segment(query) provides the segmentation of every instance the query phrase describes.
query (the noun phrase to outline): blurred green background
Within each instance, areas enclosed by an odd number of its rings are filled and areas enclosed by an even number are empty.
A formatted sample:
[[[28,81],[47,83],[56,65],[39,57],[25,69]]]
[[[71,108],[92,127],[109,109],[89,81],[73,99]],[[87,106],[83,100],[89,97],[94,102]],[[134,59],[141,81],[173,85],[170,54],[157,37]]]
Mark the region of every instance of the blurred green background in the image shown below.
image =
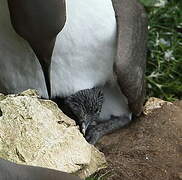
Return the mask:
[[[149,32],[148,43],[147,66],[146,78],[147,82],[147,96],[153,96],[161,98],[165,100],[172,101],[182,98],[182,0],[140,0],[145,6],[146,10],[148,14],[149,23],[148,28]]]
[[[153,96],[161,98],[170,101],[174,101],[178,99],[182,99],[182,0],[139,0],[145,7],[146,11],[148,15],[148,26],[149,34],[148,38],[147,57],[147,69],[146,73],[147,91],[147,98]],[[104,177],[110,174],[106,174],[101,177],[95,175],[85,180],[102,180],[107,179]]]

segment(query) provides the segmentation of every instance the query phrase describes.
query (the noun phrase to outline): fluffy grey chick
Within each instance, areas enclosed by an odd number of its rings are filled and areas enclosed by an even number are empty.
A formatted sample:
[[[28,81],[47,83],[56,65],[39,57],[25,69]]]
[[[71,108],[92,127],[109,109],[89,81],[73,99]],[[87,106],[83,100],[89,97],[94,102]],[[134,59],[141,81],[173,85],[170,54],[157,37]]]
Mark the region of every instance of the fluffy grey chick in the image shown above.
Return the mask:
[[[85,135],[87,130],[89,126],[94,125],[98,121],[104,99],[104,95],[101,89],[99,88],[93,87],[95,88],[81,90],[74,94],[66,98],[65,103],[65,104],[69,106],[69,107],[72,111],[72,113],[76,116],[78,125],[80,126],[81,132]]]

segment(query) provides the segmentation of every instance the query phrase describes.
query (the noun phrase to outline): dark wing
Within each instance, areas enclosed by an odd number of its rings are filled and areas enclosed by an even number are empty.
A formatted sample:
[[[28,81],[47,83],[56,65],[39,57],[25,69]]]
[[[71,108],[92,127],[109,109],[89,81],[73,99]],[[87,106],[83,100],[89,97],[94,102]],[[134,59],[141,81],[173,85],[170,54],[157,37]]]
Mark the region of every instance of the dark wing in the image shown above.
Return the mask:
[[[49,95],[51,91],[50,80],[50,69],[51,59],[56,37],[63,27],[65,23],[66,14],[65,1],[63,0],[8,0],[8,2],[12,24],[16,32],[26,40],[28,41],[35,53],[38,58],[43,70],[48,91]]]
[[[118,35],[117,50],[117,59],[115,63],[114,68],[120,87],[122,91],[128,99],[130,109],[137,117],[141,113],[144,101],[145,95],[145,80],[144,80],[146,65],[146,53],[147,31],[147,19],[146,14],[141,4],[136,0],[112,0],[114,8],[116,15]]]
[[[32,166],[23,165],[19,165],[6,160],[0,158],[0,179],[3,180],[81,180],[80,178],[67,173],[51,169],[44,168]]]

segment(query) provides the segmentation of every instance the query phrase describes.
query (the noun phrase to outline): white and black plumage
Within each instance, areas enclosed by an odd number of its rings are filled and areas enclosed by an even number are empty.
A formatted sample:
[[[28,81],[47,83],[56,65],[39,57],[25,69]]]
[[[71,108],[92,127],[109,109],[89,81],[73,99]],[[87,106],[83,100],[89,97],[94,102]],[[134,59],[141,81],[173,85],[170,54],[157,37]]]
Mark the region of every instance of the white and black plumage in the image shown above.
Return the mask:
[[[1,74],[0,79],[0,92],[7,93],[17,93],[28,88],[33,88],[37,89],[43,98],[64,98],[84,89],[91,89],[94,87],[103,87],[104,101],[100,115],[100,119],[107,120],[104,124],[105,127],[115,127],[103,132],[102,135],[119,128],[128,123],[131,119],[131,113],[140,114],[144,95],[145,48],[146,40],[146,18],[142,8],[136,0],[127,1],[121,0],[113,0],[114,8],[111,0],[66,0],[66,20],[64,25],[65,18],[58,18],[65,13],[55,14],[47,13],[47,20],[42,22],[50,31],[45,31],[43,26],[41,39],[38,38],[41,33],[41,29],[38,25],[34,26],[34,19],[25,28],[21,29],[23,20],[18,16],[14,16],[20,13],[16,12],[16,4],[10,4],[14,1],[9,1],[9,8],[6,0],[0,0],[1,5],[0,10],[1,14],[0,19],[0,70]],[[45,1],[39,0],[39,2],[44,4],[43,11],[40,7],[40,12],[46,15],[45,11],[49,9]],[[46,24],[47,21],[49,22],[49,17],[57,19],[58,26],[54,26],[54,22]],[[33,26],[36,30],[37,26],[39,31],[30,31],[26,28]],[[29,0],[27,4],[33,7],[35,2]],[[19,0],[23,10],[25,1]],[[64,6],[62,4],[60,12],[65,12]],[[38,23],[42,21],[38,17],[35,22]],[[48,50],[51,52],[47,55],[44,49]],[[94,139],[90,141],[94,144],[97,139]],[[31,10],[28,15],[33,15]],[[46,32],[51,35],[46,37]],[[43,39],[47,39],[45,45]],[[55,44],[51,44],[55,39]],[[63,0],[59,2],[64,4]],[[36,41],[33,39],[36,35]],[[51,4],[51,0],[47,2]],[[58,8],[55,12],[59,12]],[[92,132],[93,136],[96,132]],[[16,22],[21,19],[19,23]]]
[[[147,29],[146,16],[142,6],[135,0],[98,0],[30,0],[0,0],[0,92],[5,93],[18,93],[29,88],[37,89],[43,98],[65,98],[85,89],[93,90],[94,87],[101,87],[104,95],[104,100],[100,114],[98,119],[103,121],[102,126],[96,126],[87,130],[86,137],[89,142],[94,143],[102,136],[116,129],[120,128],[131,120],[131,113],[138,116],[141,112],[145,94],[144,78],[145,66],[145,56]],[[17,179],[17,171],[19,180],[24,180],[22,167],[0,160],[1,172],[2,180],[6,179],[7,175],[12,176],[11,180]],[[48,171],[45,169],[38,170],[34,167],[33,171],[28,165],[26,169],[28,179],[35,180],[41,179]],[[52,171],[51,176],[54,175],[58,178],[57,172]],[[64,176],[60,175],[60,179]]]

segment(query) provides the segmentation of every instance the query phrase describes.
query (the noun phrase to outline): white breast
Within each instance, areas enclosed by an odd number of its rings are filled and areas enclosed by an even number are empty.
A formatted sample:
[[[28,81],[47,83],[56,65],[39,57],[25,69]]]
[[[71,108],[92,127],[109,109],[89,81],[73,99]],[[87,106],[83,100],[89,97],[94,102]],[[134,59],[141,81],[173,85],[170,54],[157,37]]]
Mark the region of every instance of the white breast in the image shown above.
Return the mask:
[[[57,38],[56,44],[53,55],[52,68],[52,92],[53,96],[57,95],[66,96],[76,92],[77,91],[82,89],[91,88],[97,85],[105,84],[112,72],[113,64],[116,48],[116,23],[115,16],[111,0],[67,0],[67,20],[65,26]]]
[[[96,85],[104,84],[112,72],[112,67],[115,55],[116,37],[116,27],[115,16],[111,1],[112,0],[67,0],[67,20],[64,29],[59,34],[57,38],[53,54],[52,69],[51,79],[53,96],[63,96],[71,94],[79,90],[87,88],[91,88]],[[47,97],[47,93],[43,74],[39,63],[34,53],[26,41],[17,35],[11,25],[8,7],[7,0],[0,0],[0,73],[1,71],[0,80],[0,92],[5,91],[9,93],[16,93],[24,90],[28,88],[36,88],[43,97]]]

